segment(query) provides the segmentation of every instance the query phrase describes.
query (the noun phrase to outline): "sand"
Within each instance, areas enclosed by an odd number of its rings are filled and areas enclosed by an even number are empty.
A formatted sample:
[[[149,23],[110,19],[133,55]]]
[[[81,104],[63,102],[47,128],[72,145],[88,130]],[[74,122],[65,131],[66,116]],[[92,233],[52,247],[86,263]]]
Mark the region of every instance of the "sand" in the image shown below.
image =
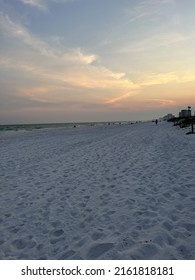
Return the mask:
[[[142,259],[146,260],[153,259],[195,259],[195,135],[186,135],[184,130],[174,127],[171,123],[161,122],[157,126],[151,122],[146,123],[87,126],[65,129],[61,128],[31,131],[1,132],[0,140],[0,259],[86,259]]]

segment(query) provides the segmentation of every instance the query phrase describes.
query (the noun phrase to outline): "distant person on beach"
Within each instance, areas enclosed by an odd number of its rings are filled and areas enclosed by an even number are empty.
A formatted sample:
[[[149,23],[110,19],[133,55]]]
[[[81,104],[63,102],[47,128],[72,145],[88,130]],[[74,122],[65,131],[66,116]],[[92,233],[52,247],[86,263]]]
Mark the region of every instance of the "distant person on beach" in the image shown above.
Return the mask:
[[[156,118],[156,122],[155,120],[156,126],[158,124],[158,120]]]

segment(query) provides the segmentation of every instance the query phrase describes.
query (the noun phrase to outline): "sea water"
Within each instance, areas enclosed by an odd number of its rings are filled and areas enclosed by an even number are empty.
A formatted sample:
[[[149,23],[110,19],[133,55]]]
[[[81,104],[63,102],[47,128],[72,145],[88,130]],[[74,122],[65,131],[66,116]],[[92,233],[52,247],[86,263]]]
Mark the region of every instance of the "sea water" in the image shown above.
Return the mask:
[[[37,124],[18,124],[4,125],[0,125],[0,132],[5,131],[14,131],[23,130],[28,131],[40,129],[53,128],[68,128],[82,126],[90,126],[108,124],[114,124],[117,122],[86,122],[84,123],[55,123]]]

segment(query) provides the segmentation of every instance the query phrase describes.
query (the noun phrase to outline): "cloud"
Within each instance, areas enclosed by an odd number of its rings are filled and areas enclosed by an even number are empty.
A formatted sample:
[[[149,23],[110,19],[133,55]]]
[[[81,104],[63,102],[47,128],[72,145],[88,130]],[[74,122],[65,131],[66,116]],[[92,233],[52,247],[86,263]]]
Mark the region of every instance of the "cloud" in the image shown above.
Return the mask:
[[[19,41],[24,44],[29,46],[32,49],[39,52],[41,55],[49,57],[54,59],[58,59],[66,61],[74,62],[76,61],[85,64],[90,64],[96,60],[97,60],[98,56],[94,54],[84,54],[80,48],[65,50],[52,48],[47,42],[42,40],[36,36],[32,34],[22,25],[11,20],[9,16],[4,14],[1,11],[0,16],[0,27],[2,27],[2,32],[3,30],[4,35],[10,37],[11,41],[13,39],[21,40]]]
[[[77,104],[93,104],[111,107],[126,107],[134,97],[147,88],[172,82],[176,83],[187,82],[195,79],[193,72],[179,74],[175,72],[163,73],[153,73],[146,75],[140,73],[136,83],[126,76],[126,72],[114,71],[104,66],[99,55],[85,50],[79,47],[78,48],[68,49],[61,44],[56,44],[48,39],[41,38],[33,34],[24,26],[21,23],[13,21],[7,14],[0,13],[0,22],[2,37],[6,37],[9,43],[9,51],[4,51],[0,56],[0,63],[3,69],[8,69],[10,73],[17,77],[14,82],[18,94],[26,100],[32,101],[32,104],[61,104],[71,102]],[[124,51],[141,51],[145,47],[149,49],[165,44],[172,44],[185,39],[177,33],[168,33],[156,35],[131,45],[129,50]],[[161,104],[165,104],[165,99],[162,98]]]
[[[80,48],[75,48],[77,49],[73,49],[68,52],[67,51],[64,55],[63,53],[62,59],[64,59],[66,61],[71,61],[69,62],[73,61],[72,62],[78,61],[84,64],[91,64],[97,60],[98,58],[98,56],[94,54],[84,54]]]
[[[91,90],[90,97],[94,102],[114,106],[118,106],[126,100],[137,94],[145,88],[157,85],[166,84],[172,82],[178,83],[191,81],[195,80],[195,76],[193,72],[179,74],[175,72],[163,73],[152,73],[148,75],[144,75],[140,72],[140,78],[137,83],[133,83],[130,79],[127,78],[125,73],[113,71],[99,64],[99,55],[85,52],[80,48],[66,50],[60,47],[53,47],[47,42],[30,33],[24,26],[11,20],[8,16],[0,13],[0,23],[3,28],[4,32],[10,41],[10,45],[14,45],[12,52],[0,57],[0,64],[4,67],[16,72],[21,77],[18,87],[20,90],[20,94],[31,100],[39,102],[52,102],[56,103],[72,100],[73,96],[78,100],[87,102],[89,96],[88,94]],[[34,87],[25,85],[25,81],[30,79],[36,83]],[[148,47],[152,41],[156,42],[156,38],[149,39]],[[159,42],[163,42],[162,37],[160,37]],[[19,45],[14,43],[19,41]],[[171,40],[176,41],[173,37]]]
[[[169,72],[165,73],[158,73],[160,74],[154,73],[149,75],[145,75],[142,77],[142,81],[139,82],[140,86],[150,86],[161,85],[170,83],[174,83],[173,82],[178,84],[183,83],[187,83],[193,81],[195,81],[195,74],[192,72],[179,73],[173,72]]]
[[[49,9],[47,4],[49,3],[47,2],[51,2],[61,4],[70,2],[74,2],[76,0],[18,0],[24,4],[34,7],[42,11],[49,11]]]
[[[173,82],[178,81],[178,77],[175,72],[171,72],[169,73],[159,74],[153,73],[155,74],[146,75],[140,83],[143,86],[151,86],[156,85],[169,83],[175,81]]]
[[[17,39],[21,41],[25,44],[29,46],[35,50],[39,51],[41,54],[54,57],[55,55],[52,49],[42,40],[41,40],[35,36],[34,36],[28,32],[28,31],[24,26],[19,23],[12,21],[8,15],[4,14],[1,11],[0,16],[0,27],[1,27],[4,34],[4,36],[10,37],[12,39]]]
[[[27,5],[29,5],[43,11],[46,11],[47,9],[46,4],[45,6],[45,1],[43,0],[18,0],[21,2]]]
[[[159,16],[159,13],[162,13],[162,10],[163,6],[166,6],[166,4],[170,4],[174,3],[174,0],[146,0],[142,1],[138,1],[138,2],[134,7],[130,6],[130,8],[126,8],[125,11],[124,11],[129,20],[128,19],[127,24],[138,20],[146,17],[150,17],[158,14]]]
[[[113,98],[110,99],[105,102],[105,104],[114,105],[115,105],[119,104],[119,100],[120,102],[121,100],[129,98],[131,96],[133,96],[133,92],[129,92],[124,94],[123,94],[120,96]]]
[[[177,104],[176,100],[170,99],[154,98],[150,98],[152,99],[144,99],[144,101],[151,105],[153,107],[173,107]]]
[[[27,28],[17,22],[15,22],[8,16],[0,13],[0,24],[2,28],[3,36],[7,38],[10,46],[14,45],[14,48],[10,48],[8,53],[5,48],[5,51],[0,57],[0,63],[2,67],[9,69],[10,74],[16,72],[19,77],[17,81],[21,95],[27,96],[31,99],[43,102],[48,100],[56,102],[60,102],[64,100],[70,100],[74,94],[79,98],[87,101],[88,95],[83,90],[81,95],[81,88],[96,93],[89,96],[97,102],[105,102],[105,100],[119,99],[127,93],[138,87],[126,77],[125,73],[113,71],[100,64],[98,54],[88,53],[80,48],[69,49],[59,46],[51,46],[48,40],[44,40],[30,33]],[[32,92],[31,85],[27,86],[27,81],[29,85],[29,80],[35,83]]]
[[[165,33],[155,34],[155,35],[133,42],[127,46],[126,46],[122,48],[117,52],[122,53],[140,52],[144,52],[156,49],[160,47],[167,47],[176,44],[184,42],[186,42],[189,38],[188,36],[184,36],[177,32],[167,32]]]

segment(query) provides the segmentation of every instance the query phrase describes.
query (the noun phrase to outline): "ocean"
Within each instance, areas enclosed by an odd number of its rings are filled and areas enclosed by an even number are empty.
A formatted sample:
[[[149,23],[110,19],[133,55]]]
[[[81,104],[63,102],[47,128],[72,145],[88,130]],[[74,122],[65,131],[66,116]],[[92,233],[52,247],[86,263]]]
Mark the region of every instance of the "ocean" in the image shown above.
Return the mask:
[[[68,128],[82,126],[90,126],[106,124],[114,124],[119,123],[117,124],[124,123],[126,122],[86,122],[84,123],[55,123],[37,124],[18,124],[4,125],[0,125],[0,132],[5,131],[16,131],[23,130],[28,131],[40,129],[53,128]]]

